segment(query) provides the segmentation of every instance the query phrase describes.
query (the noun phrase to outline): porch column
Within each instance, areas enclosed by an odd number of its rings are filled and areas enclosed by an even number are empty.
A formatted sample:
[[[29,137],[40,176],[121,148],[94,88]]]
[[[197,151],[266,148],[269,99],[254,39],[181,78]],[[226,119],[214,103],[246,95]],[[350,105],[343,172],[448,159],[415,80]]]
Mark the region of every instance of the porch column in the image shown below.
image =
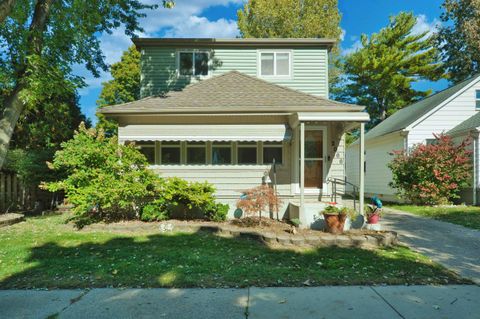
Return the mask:
[[[305,142],[304,144],[305,136],[305,123],[301,121],[300,126],[300,208],[299,217],[302,223],[305,219],[304,200],[304,193],[305,173],[305,169],[304,171],[305,163]]]
[[[359,197],[360,209],[359,214],[364,215],[364,192],[365,170],[365,143],[364,139],[365,131],[365,124],[363,121],[360,125],[360,133],[359,162],[360,160],[359,167],[360,170],[359,175]]]

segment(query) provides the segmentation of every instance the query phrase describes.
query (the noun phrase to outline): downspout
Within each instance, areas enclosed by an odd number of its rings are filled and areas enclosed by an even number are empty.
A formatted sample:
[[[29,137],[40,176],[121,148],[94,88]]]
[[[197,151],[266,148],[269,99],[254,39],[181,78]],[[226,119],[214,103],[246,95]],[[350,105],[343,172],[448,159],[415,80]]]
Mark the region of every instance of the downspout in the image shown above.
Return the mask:
[[[409,132],[410,131],[404,130],[400,132],[400,134],[403,138],[403,147],[404,151],[408,154],[409,153],[408,136]]]

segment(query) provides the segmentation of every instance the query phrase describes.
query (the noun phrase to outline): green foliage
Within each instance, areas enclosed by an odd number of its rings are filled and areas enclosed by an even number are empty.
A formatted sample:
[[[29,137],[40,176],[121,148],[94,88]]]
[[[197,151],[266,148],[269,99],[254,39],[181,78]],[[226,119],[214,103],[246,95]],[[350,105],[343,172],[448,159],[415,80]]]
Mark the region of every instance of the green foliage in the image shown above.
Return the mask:
[[[157,191],[160,198],[157,199],[157,203],[163,211],[167,212],[170,218],[187,219],[204,219],[221,218],[225,208],[224,205],[216,204],[214,195],[215,189],[212,185],[206,182],[191,182],[175,177],[163,180],[159,185]]]
[[[132,146],[119,145],[116,138],[106,138],[102,130],[88,129],[82,124],[72,140],[62,143],[62,150],[56,152],[51,168],[55,171],[63,171],[68,175],[65,179],[55,182],[48,183],[43,186],[50,191],[64,191],[70,202],[75,206],[73,210],[76,215],[76,220],[80,227],[86,223],[101,220],[110,220],[129,219],[138,217],[140,210],[145,204],[148,198],[153,196],[158,182],[157,176],[151,171],[147,169],[148,164],[144,156]]]
[[[322,213],[327,214],[338,214],[339,212],[339,208],[335,206],[331,205],[330,205],[326,207],[325,207],[322,212]]]
[[[299,227],[300,227],[301,223],[300,219],[296,218],[292,218],[294,219],[290,219],[290,222],[294,225],[292,226]]]
[[[230,208],[228,204],[217,203],[213,203],[215,204],[208,206],[205,212],[206,212],[206,216],[209,220],[217,222],[222,222],[226,220],[229,209]]]
[[[442,24],[440,26],[437,38],[437,45],[441,51],[444,62],[445,69],[448,73],[449,79],[456,83],[461,81],[480,72],[480,0],[445,0],[442,6],[444,11],[441,17]]]
[[[242,37],[247,38],[326,38],[340,40],[342,33],[340,26],[341,15],[338,9],[338,0],[306,0],[302,1],[294,0],[249,0],[244,6],[243,10],[237,11],[238,19],[238,26]],[[334,83],[339,75],[336,66],[339,50],[337,44],[332,51],[330,58],[331,64],[329,68],[330,84]]]
[[[356,211],[352,208],[346,207],[342,207],[339,211],[340,214],[346,214],[352,221],[356,220],[356,219],[358,215]]]
[[[426,32],[418,34],[411,33],[417,21],[413,13],[403,12],[396,16],[391,17],[389,25],[370,37],[364,34],[361,37],[362,48],[346,56],[341,64],[345,74],[344,81],[338,85],[339,89],[336,98],[343,101],[366,106],[367,110],[371,117],[374,125],[383,120],[396,111],[416,101],[429,95],[431,91],[419,91],[412,88],[412,83],[423,80],[435,81],[441,78],[442,72],[438,51],[434,46],[434,38]]]
[[[113,64],[110,69],[113,79],[102,84],[103,85],[98,102],[97,103],[99,109],[105,106],[119,104],[134,101],[140,99],[140,52],[136,50],[135,46],[131,46],[128,50],[124,52],[121,58],[121,61]],[[103,128],[107,134],[113,135],[116,134],[117,128],[117,124],[110,119],[106,119],[103,115],[99,115],[99,121],[97,125],[98,128]]]
[[[8,152],[5,164],[3,168],[4,170],[15,172],[24,185],[31,187],[37,187],[42,182],[49,181],[53,181],[62,176],[62,172],[54,172],[48,168],[47,161],[50,161],[53,157],[54,150],[50,149],[31,149],[27,150],[23,149],[13,149]]]
[[[150,202],[143,207],[142,210],[140,218],[143,221],[149,222],[166,220],[170,218],[169,217],[168,213],[164,210],[165,206],[165,204],[163,200],[155,200],[151,202]]]
[[[398,190],[400,196],[415,204],[428,205],[449,204],[452,199],[459,198],[458,194],[462,188],[468,186],[470,180],[472,167],[471,160],[471,152],[468,148],[471,140],[466,140],[456,146],[450,136],[444,135],[436,136],[435,143],[427,145],[421,144],[417,145],[408,153],[401,151],[394,151],[394,160],[388,165],[392,172],[392,181],[390,185]]]

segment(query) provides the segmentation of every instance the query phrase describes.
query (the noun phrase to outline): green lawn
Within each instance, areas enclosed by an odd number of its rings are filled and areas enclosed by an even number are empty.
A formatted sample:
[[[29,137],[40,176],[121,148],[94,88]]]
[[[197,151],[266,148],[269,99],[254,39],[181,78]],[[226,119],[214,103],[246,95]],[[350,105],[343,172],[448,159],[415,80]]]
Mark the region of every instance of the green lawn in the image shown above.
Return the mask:
[[[465,282],[455,275],[424,257],[405,248],[369,250],[339,248],[296,250],[270,248],[259,242],[245,239],[219,237],[213,234],[199,233],[149,234],[123,235],[105,232],[76,231],[64,223],[67,216],[56,216],[28,218],[26,222],[0,229],[0,288],[35,288],[126,287],[242,287],[251,285],[258,286],[300,286],[308,279],[312,285],[344,285],[384,283],[390,284],[457,283]]]
[[[456,224],[475,229],[480,229],[480,207],[465,206],[445,207],[430,207],[426,206],[404,205],[388,205],[388,207],[412,213],[418,215],[436,219]]]

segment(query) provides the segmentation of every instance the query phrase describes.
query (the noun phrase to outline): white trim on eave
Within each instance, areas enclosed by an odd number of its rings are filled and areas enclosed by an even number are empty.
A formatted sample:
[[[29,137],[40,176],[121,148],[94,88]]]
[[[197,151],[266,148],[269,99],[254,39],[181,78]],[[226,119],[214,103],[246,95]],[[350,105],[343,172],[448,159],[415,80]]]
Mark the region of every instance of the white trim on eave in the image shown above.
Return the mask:
[[[422,122],[433,114],[435,113],[444,106],[449,103],[470,88],[479,82],[480,82],[480,76],[477,77],[477,78],[460,90],[435,107],[435,108],[431,110],[410,124],[404,129],[408,131],[409,131],[416,127],[417,126]]]

